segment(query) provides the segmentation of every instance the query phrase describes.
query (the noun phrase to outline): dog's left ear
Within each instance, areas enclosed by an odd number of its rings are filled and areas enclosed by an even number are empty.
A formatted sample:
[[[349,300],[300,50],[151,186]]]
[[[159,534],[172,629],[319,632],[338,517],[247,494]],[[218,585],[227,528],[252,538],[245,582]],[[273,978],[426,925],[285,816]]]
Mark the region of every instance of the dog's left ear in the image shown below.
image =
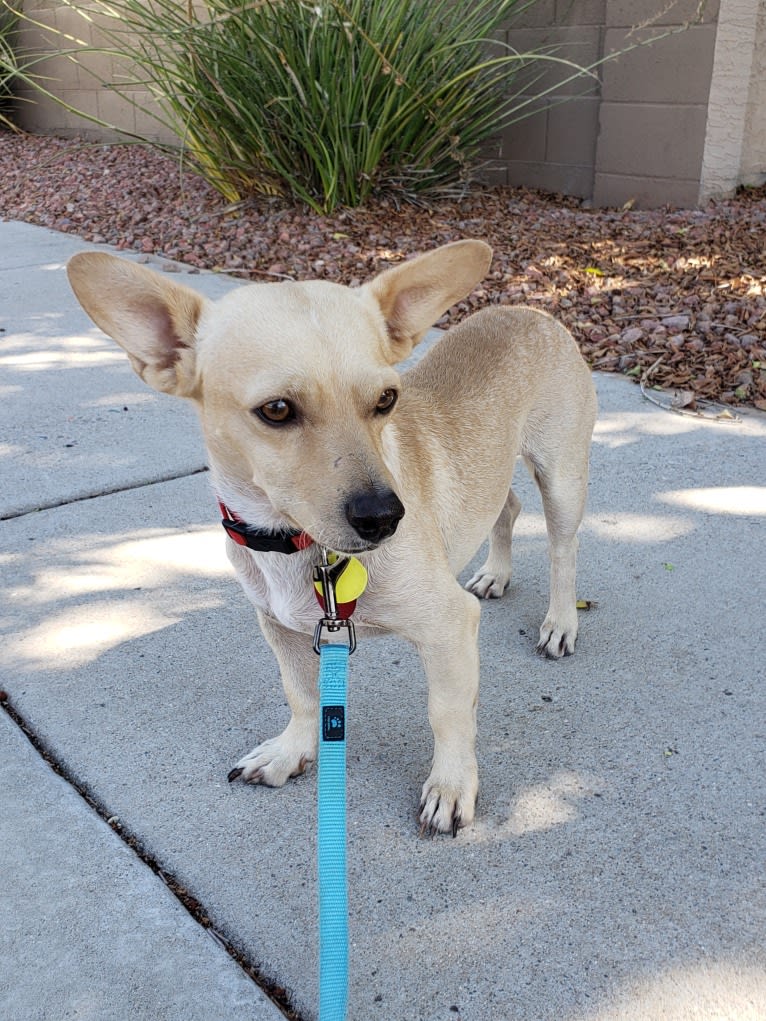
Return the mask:
[[[492,249],[486,243],[476,240],[462,240],[441,247],[383,272],[363,288],[377,300],[385,318],[391,343],[393,364],[406,358],[425,333],[448,308],[466,296],[487,273],[492,257]]]
[[[135,263],[103,253],[88,252],[75,255],[68,261],[67,272],[74,293],[92,321],[124,348],[135,371],[147,384],[157,390],[183,397],[193,397],[196,388],[195,351],[196,329],[205,301],[201,295]]]

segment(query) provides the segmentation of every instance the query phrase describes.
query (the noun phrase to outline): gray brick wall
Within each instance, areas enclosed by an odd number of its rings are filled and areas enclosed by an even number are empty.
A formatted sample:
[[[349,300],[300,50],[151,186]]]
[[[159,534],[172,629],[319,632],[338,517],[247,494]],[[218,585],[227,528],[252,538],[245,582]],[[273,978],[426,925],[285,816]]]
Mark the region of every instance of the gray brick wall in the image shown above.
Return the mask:
[[[666,204],[695,205],[698,198],[717,25],[711,21],[671,34],[661,35],[675,26],[659,26],[637,30],[617,20],[626,16],[616,8],[630,8],[627,17],[634,18],[643,5],[650,17],[654,3],[609,4],[603,51],[608,54],[625,50],[634,42],[661,36],[649,44],[623,53],[603,66],[599,135],[594,172],[593,202],[597,205],[616,205],[632,199],[641,207]],[[705,16],[712,17],[714,8],[710,4]]]
[[[613,53],[621,54],[599,66],[597,83],[587,79],[572,82],[536,103],[534,116],[510,126],[492,146],[490,179],[498,183],[533,186],[583,197],[598,205],[620,205],[632,200],[638,206],[694,205],[698,200],[706,133],[707,109],[715,47],[718,0],[708,0],[700,23],[680,30],[697,13],[698,0],[543,0],[506,29],[506,43],[521,51],[555,46],[559,54],[587,67]],[[553,68],[540,79],[546,85],[554,82],[557,71]],[[649,45],[635,45],[655,38]],[[539,81],[525,96],[531,96]]]

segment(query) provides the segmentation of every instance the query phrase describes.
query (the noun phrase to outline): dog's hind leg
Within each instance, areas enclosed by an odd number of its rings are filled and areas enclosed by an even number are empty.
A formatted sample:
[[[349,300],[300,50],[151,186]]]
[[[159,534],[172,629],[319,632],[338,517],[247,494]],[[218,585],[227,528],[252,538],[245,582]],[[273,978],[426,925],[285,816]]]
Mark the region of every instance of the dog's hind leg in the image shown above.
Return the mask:
[[[513,489],[509,488],[507,499],[490,533],[488,554],[485,564],[467,581],[466,588],[476,596],[485,599],[501,597],[510,585],[512,566],[512,534],[514,525],[521,509],[521,504]]]
[[[576,601],[576,564],[578,545],[577,532],[583,516],[587,490],[588,468],[586,451],[585,456],[551,466],[544,466],[537,462],[530,466],[541,493],[549,542],[550,570],[550,601],[548,610],[540,631],[537,652],[552,658],[559,658],[574,652],[578,628]]]
[[[275,654],[280,668],[285,693],[292,712],[290,722],[281,734],[260,744],[236,764],[229,774],[230,781],[240,778],[245,782],[275,787],[282,786],[289,778],[300,774],[316,757],[318,718],[318,700],[317,677],[319,660],[313,650],[311,637],[288,629],[259,611],[258,617],[263,633]]]

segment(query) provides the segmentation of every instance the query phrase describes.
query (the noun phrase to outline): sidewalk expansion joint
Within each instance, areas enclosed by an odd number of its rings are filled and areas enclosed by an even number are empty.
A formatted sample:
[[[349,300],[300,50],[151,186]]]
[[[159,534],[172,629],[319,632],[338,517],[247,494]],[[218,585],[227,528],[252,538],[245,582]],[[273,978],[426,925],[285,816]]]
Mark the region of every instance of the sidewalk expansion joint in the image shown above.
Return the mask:
[[[24,735],[48,766],[72,788],[83,800],[165,885],[169,891],[195,921],[237,964],[289,1021],[304,1021],[292,1006],[288,991],[261,973],[255,964],[216,927],[205,908],[184,885],[157,860],[142,844],[139,838],[134,834],[90,792],[87,786],[70,775],[65,765],[36,733],[19,711],[13,706],[7,692],[0,690],[0,707]]]
[[[97,499],[101,497],[148,488],[153,485],[169,482],[191,477],[208,472],[208,467],[204,465],[201,467],[160,476],[120,486],[105,488],[58,500],[50,501],[7,513],[0,513],[0,521],[12,520],[43,511],[62,507]]]

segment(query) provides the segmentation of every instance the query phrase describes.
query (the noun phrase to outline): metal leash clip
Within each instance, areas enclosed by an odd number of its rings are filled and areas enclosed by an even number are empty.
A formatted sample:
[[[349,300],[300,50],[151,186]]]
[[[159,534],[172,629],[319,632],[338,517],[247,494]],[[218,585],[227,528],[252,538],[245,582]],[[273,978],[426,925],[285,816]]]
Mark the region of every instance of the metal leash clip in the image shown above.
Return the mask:
[[[349,655],[356,650],[356,640],[354,624],[350,618],[344,619],[339,615],[336,597],[336,583],[345,570],[349,563],[349,557],[339,557],[331,564],[328,558],[328,551],[322,546],[322,563],[314,567],[313,580],[321,586],[324,606],[324,616],[318,621],[314,632],[313,647],[315,653],[320,654],[320,645],[323,628],[332,633],[337,633],[343,629],[347,630],[349,649]]]

